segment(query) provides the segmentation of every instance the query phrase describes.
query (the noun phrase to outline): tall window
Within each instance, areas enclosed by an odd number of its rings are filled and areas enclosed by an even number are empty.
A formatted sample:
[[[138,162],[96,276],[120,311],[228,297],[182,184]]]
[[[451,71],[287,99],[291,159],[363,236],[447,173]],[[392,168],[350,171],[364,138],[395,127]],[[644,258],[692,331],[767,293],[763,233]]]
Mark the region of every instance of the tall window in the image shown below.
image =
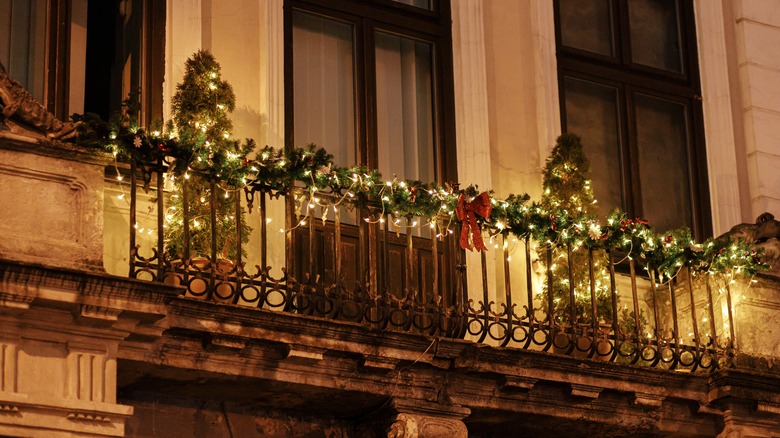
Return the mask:
[[[162,119],[162,86],[164,78],[166,2],[151,0],[136,0],[131,2],[118,0],[102,0],[88,2],[86,63],[85,111],[93,112],[106,119],[119,110],[123,100],[127,99],[130,93],[138,93],[141,121],[145,126]]]
[[[456,180],[450,4],[447,0],[285,0],[285,73],[286,147],[293,148],[315,143],[332,153],[338,166],[361,164],[380,171],[387,180],[395,178],[427,182]],[[396,234],[387,232],[390,224],[367,223],[357,218],[366,211],[342,209],[340,220],[345,226],[336,231],[335,224],[310,222],[308,231],[317,230],[314,239],[300,228],[289,248],[298,252],[290,260],[294,265],[293,274],[300,276],[307,272],[344,285],[359,283],[400,294],[405,290],[415,290],[428,298],[446,291],[455,274],[444,262],[451,252],[443,245],[432,251],[428,227],[405,229]],[[330,254],[341,254],[340,268],[326,264]],[[340,237],[341,247],[336,248],[336,232]]]
[[[647,218],[659,231],[688,225],[699,239],[711,233],[700,91],[692,0],[556,0],[555,7],[558,63],[563,129],[581,136],[590,161],[594,190],[604,215],[613,207],[622,207],[629,215]]]
[[[46,10],[47,6],[45,0],[0,0],[0,60],[10,75],[21,83],[39,102],[44,102],[45,78],[45,44],[47,33]]]
[[[388,180],[393,177],[431,181],[453,178],[455,166],[453,146],[454,116],[451,107],[452,86],[451,43],[448,2],[433,0],[379,0],[358,2],[343,0],[310,1],[306,0],[286,0],[285,7],[287,26],[286,64],[287,90],[287,139],[290,146],[299,147],[313,142],[333,153],[337,163],[346,166],[360,163],[379,169]]]
[[[68,115],[68,84],[67,59],[70,36],[69,30],[72,13],[70,3],[64,0],[0,0],[0,62],[4,65],[10,76],[21,83],[33,97],[59,118],[66,119]]]

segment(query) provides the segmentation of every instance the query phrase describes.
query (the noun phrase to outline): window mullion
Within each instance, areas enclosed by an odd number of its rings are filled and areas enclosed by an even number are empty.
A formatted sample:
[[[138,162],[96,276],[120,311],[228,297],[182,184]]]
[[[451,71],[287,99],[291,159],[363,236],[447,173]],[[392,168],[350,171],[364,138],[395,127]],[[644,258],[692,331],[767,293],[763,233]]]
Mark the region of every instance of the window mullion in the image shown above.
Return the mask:
[[[370,20],[365,18],[360,20],[359,33],[358,43],[359,47],[358,52],[359,61],[363,67],[359,69],[363,82],[360,87],[360,98],[362,106],[360,113],[364,119],[361,124],[363,128],[363,134],[361,163],[365,164],[371,168],[378,168],[377,105],[376,89],[377,85],[376,78],[375,24]]]
[[[636,115],[634,105],[634,88],[630,85],[624,84],[619,88],[620,98],[620,133],[622,158],[621,156],[622,180],[626,213],[634,217],[642,217],[646,214],[642,211],[642,192],[641,175],[639,174],[637,129],[636,122]]]

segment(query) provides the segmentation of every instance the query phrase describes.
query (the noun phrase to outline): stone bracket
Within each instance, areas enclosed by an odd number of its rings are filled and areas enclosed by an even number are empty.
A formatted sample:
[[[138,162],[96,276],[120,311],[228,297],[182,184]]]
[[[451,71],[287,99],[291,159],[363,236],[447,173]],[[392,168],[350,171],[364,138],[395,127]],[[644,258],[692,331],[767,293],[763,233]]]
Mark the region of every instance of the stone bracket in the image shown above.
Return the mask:
[[[17,311],[25,310],[29,309],[30,305],[34,299],[32,296],[22,296],[4,292],[0,292],[0,307],[5,308],[4,310]]]
[[[780,403],[776,403],[764,401],[759,401],[756,408],[756,411],[761,412],[773,414],[780,415]]]
[[[83,304],[80,311],[80,316],[85,318],[109,321],[113,322],[118,320],[118,317],[122,310],[108,308],[100,306],[91,305]]]
[[[636,392],[635,397],[634,403],[637,405],[652,407],[660,407],[665,399],[666,399],[666,395],[644,393]]]
[[[387,372],[394,370],[399,361],[398,359],[390,358],[381,356],[371,355],[364,355],[363,364],[362,363],[363,368],[371,370]]]
[[[577,397],[582,397],[587,398],[594,399],[598,398],[603,389],[602,387],[581,384],[571,383],[571,395]]]
[[[505,376],[505,381],[502,388],[507,389],[516,389],[526,391],[530,391],[534,386],[539,379],[529,377],[521,376]]]
[[[328,349],[298,345],[290,345],[286,359],[293,362],[305,362],[320,361],[324,359],[324,354]]]
[[[216,347],[225,348],[233,350],[242,350],[246,347],[247,343],[245,339],[244,339],[216,334],[212,334],[208,340],[208,345],[212,347]]]

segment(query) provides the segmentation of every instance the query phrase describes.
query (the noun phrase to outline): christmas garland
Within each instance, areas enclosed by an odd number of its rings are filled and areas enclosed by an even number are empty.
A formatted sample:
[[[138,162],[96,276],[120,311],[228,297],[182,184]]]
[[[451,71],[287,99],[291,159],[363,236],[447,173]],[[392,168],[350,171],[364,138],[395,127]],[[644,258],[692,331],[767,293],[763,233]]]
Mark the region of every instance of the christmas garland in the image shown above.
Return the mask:
[[[362,166],[337,167],[328,151],[314,145],[299,149],[283,150],[265,146],[251,160],[248,155],[257,148],[253,140],[231,141],[227,152],[214,153],[202,146],[205,140],[196,138],[179,139],[171,126],[145,130],[126,117],[116,117],[107,123],[88,115],[73,118],[80,123],[79,144],[111,152],[117,159],[142,163],[170,162],[169,173],[178,178],[192,173],[202,175],[234,190],[245,188],[283,194],[303,189],[311,200],[319,194],[332,194],[334,199],[346,200],[369,208],[379,222],[386,213],[396,218],[413,217],[428,218],[432,227],[439,225],[451,235],[453,223],[459,222],[464,232],[459,236],[462,248],[482,250],[487,247],[481,243],[482,232],[487,232],[490,237],[513,235],[521,239],[527,238],[552,247],[570,245],[574,248],[588,248],[615,251],[638,260],[646,267],[651,267],[670,279],[684,266],[702,272],[749,276],[768,268],[759,254],[742,241],[726,238],[711,238],[696,244],[687,228],[658,234],[645,220],[629,218],[619,210],[612,211],[603,225],[594,215],[569,211],[559,206],[547,206],[531,200],[529,195],[511,195],[504,199],[497,198],[493,192],[480,192],[475,185],[460,189],[458,183],[440,184],[398,179],[384,180],[379,172]]]

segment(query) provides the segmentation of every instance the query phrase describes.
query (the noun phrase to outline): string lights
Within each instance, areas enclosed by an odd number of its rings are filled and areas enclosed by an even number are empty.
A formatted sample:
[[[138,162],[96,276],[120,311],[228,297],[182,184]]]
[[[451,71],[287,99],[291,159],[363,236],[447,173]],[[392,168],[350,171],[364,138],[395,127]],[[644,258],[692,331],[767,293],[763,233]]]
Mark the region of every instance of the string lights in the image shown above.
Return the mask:
[[[382,226],[392,225],[397,231],[428,227],[439,240],[453,234],[455,225],[462,222],[457,215],[460,198],[470,203],[481,194],[475,185],[462,189],[455,183],[440,184],[398,179],[384,180],[377,170],[361,166],[339,167],[326,150],[314,145],[287,150],[267,146],[259,148],[251,138],[242,142],[231,139],[231,125],[227,114],[236,106],[232,89],[220,76],[218,63],[206,52],[198,52],[187,64],[192,77],[180,84],[173,102],[174,121],[144,129],[128,114],[135,114],[129,100],[123,113],[106,123],[90,115],[76,116],[81,123],[80,144],[109,151],[119,161],[133,161],[147,166],[165,162],[168,178],[178,187],[198,181],[213,182],[217,199],[233,209],[218,212],[217,216],[227,229],[235,229],[235,205],[231,198],[244,190],[293,195],[300,217],[286,233],[315,219],[327,220],[328,214],[342,206],[364,206],[370,213],[362,220]],[[668,282],[685,266],[700,272],[727,274],[730,279],[740,275],[752,275],[767,267],[746,243],[724,239],[709,239],[701,243],[694,243],[688,230],[682,229],[659,233],[653,230],[645,220],[628,218],[626,214],[616,210],[601,221],[587,208],[597,203],[590,193],[591,184],[577,160],[565,156],[560,167],[554,167],[545,178],[545,200],[535,202],[526,194],[498,198],[492,191],[486,195],[492,211],[487,217],[476,215],[477,232],[491,242],[499,235],[539,242],[540,249],[566,247],[617,251],[647,267],[658,270]],[[182,199],[174,189],[171,205],[164,215],[168,240],[173,240],[173,231],[183,225]],[[192,190],[189,199],[208,207],[211,202],[211,185],[204,190]],[[573,177],[582,179],[576,182],[585,191],[573,194],[562,191],[562,181],[570,182]],[[190,211],[191,225],[209,222],[208,218]],[[117,167],[117,181],[123,181]],[[606,288],[606,282],[600,281],[599,286]]]

